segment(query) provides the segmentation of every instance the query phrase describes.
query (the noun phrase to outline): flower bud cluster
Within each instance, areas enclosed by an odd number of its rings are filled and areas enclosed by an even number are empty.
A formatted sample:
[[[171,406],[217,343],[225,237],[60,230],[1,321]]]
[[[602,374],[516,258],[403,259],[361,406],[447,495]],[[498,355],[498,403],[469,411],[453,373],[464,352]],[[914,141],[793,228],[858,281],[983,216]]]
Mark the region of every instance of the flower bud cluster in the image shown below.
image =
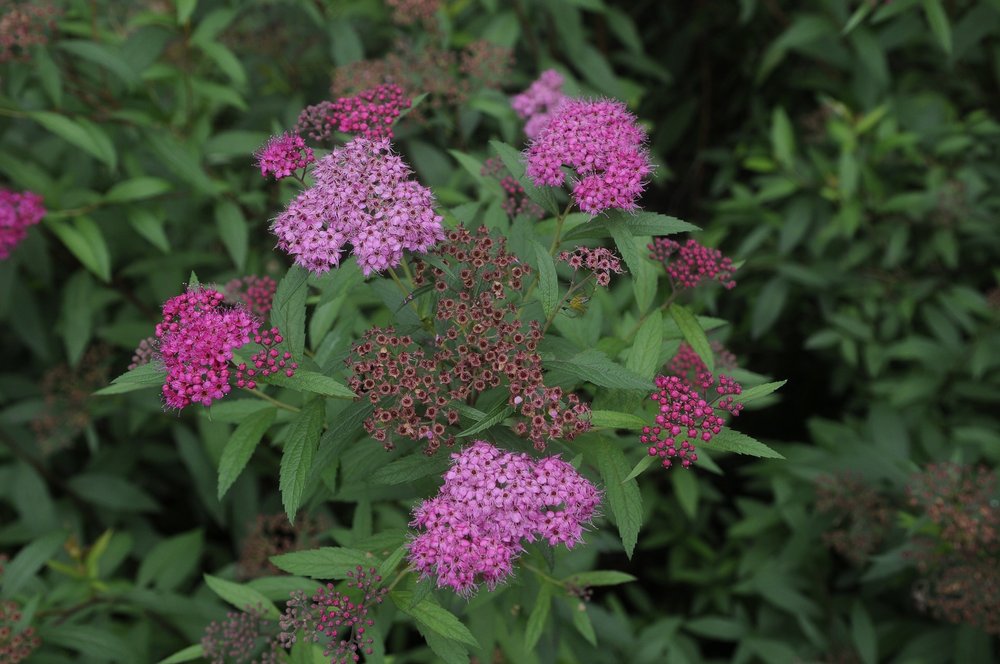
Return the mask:
[[[619,258],[609,249],[602,247],[597,248],[579,247],[572,252],[563,252],[559,254],[558,260],[565,262],[575,270],[584,269],[591,271],[598,286],[607,287],[610,283],[611,273],[620,274],[624,272]]]
[[[640,442],[647,447],[649,456],[659,457],[664,468],[671,468],[674,459],[679,459],[682,466],[687,468],[698,459],[695,447],[695,442],[708,442],[721,431],[725,423],[722,411],[737,416],[744,406],[734,400],[733,395],[739,395],[743,388],[732,378],[719,374],[716,388],[711,389],[716,380],[708,371],[699,377],[703,393],[699,393],[678,376],[659,376],[656,380],[657,391],[652,393],[650,398],[659,403],[659,414],[655,417],[655,425],[643,427]],[[709,402],[708,391],[716,392],[714,400]]]
[[[372,608],[383,602],[387,590],[381,586],[382,578],[373,567],[367,570],[360,566],[348,573],[348,578],[342,586],[342,590],[336,590],[333,584],[319,587],[310,599],[303,591],[293,591],[279,622],[281,630],[278,640],[285,648],[291,648],[302,633],[306,642],[318,642],[326,636],[325,656],[331,657],[333,663],[359,662],[362,654],[372,655],[373,638],[370,633],[375,621],[369,614]]]
[[[727,289],[733,289],[736,284],[732,277],[735,269],[731,259],[723,256],[719,250],[703,246],[693,239],[689,239],[683,246],[670,238],[657,238],[648,247],[650,251],[650,258],[664,264],[665,269],[675,288],[680,289],[693,289],[705,281],[716,280]]]
[[[305,145],[304,139],[299,135],[286,132],[272,137],[255,154],[256,161],[261,171],[261,176],[266,178],[270,173],[278,180],[292,175],[295,171],[306,167],[315,161],[313,150]]]

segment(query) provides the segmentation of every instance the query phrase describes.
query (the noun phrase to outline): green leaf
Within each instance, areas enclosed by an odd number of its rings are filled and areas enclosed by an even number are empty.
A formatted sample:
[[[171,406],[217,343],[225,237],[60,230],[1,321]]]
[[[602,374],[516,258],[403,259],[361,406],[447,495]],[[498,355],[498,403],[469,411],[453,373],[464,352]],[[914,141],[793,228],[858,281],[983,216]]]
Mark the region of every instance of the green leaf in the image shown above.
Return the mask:
[[[878,654],[877,634],[872,619],[861,601],[854,601],[851,612],[851,637],[863,664],[875,664],[879,661]]]
[[[314,371],[299,369],[291,378],[279,371],[264,379],[267,383],[282,387],[329,397],[347,399],[354,399],[358,397],[346,386],[334,379]]]
[[[197,0],[176,0],[177,22],[178,25],[184,25],[189,21],[197,5]]]
[[[108,473],[85,473],[76,475],[67,482],[68,486],[82,498],[98,506],[125,512],[149,512],[158,510],[159,506],[154,499],[136,485],[122,477]]]
[[[134,88],[140,81],[139,76],[119,49],[117,50],[108,45],[88,40],[62,40],[55,43],[57,47],[70,53],[75,56],[94,63],[115,75],[129,88]]]
[[[61,530],[51,532],[34,540],[19,551],[5,567],[2,579],[2,590],[0,596],[5,599],[11,599],[45,564],[49,559],[53,557],[67,539],[67,533]]]
[[[274,421],[277,414],[277,409],[272,407],[251,414],[235,429],[226,444],[219,461],[218,480],[218,497],[220,501],[242,472],[263,436]]]
[[[218,42],[201,42],[196,45],[226,76],[233,87],[241,89],[247,84],[247,74],[240,60],[229,48]]]
[[[59,238],[63,243],[80,261],[84,266],[99,278],[106,283],[110,281],[111,275],[111,268],[110,257],[106,243],[100,229],[95,222],[88,217],[77,217],[70,221],[53,221],[47,225]]]
[[[305,337],[306,300],[308,293],[307,279],[309,272],[298,266],[292,266],[278,285],[273,302],[271,314],[271,319],[281,332],[288,344],[293,357],[299,358],[303,356]]]
[[[39,123],[49,131],[71,144],[83,150],[107,165],[113,170],[117,163],[117,156],[112,145],[104,132],[98,129],[96,134],[91,126],[86,126],[80,121],[48,111],[34,111],[26,114],[32,119]]]
[[[160,660],[157,664],[180,664],[183,662],[192,662],[197,659],[202,659],[205,655],[205,647],[197,642],[195,645],[179,650],[169,657]]]
[[[294,522],[295,514],[304,500],[304,491],[322,429],[324,416],[324,402],[317,398],[307,404],[291,423],[284,446],[280,467],[279,484],[283,506],[290,521]]]
[[[751,336],[756,339],[769,330],[777,320],[783,309],[788,293],[788,283],[782,277],[775,277],[768,281],[758,294],[754,307],[751,323]]]
[[[117,662],[121,664],[131,664],[137,661],[138,655],[126,640],[114,632],[92,624],[63,624],[56,626],[50,623],[39,627],[39,636],[47,646],[68,649],[85,656],[76,661],[97,662]]]
[[[473,425],[465,430],[459,433],[456,437],[460,438],[472,436],[493,426],[501,422],[515,410],[502,398],[496,405],[477,422]]]
[[[670,306],[669,310],[674,321],[682,333],[686,341],[699,356],[711,372],[715,372],[714,355],[705,332],[694,315],[684,306],[675,303]]]
[[[536,240],[532,241],[535,252],[539,274],[538,293],[545,315],[549,318],[553,317],[560,298],[559,293],[559,286],[554,261],[548,250]]]
[[[658,311],[653,311],[647,317],[638,330],[625,365],[628,369],[640,376],[651,380],[660,368],[660,356],[664,338],[662,314]]]
[[[110,386],[98,390],[93,394],[104,396],[123,393],[155,387],[161,387],[165,379],[165,370],[153,364],[146,364],[137,367],[115,378]]]
[[[580,587],[613,586],[636,581],[637,577],[623,572],[610,570],[599,570],[574,574],[565,578],[563,581]]]
[[[204,657],[204,649],[202,644],[196,644],[187,647],[158,662],[158,664],[181,664],[185,662],[193,661]]]
[[[697,509],[699,497],[698,483],[695,479],[694,474],[682,468],[678,468],[674,472],[670,473],[674,491],[684,513],[693,521],[697,514]]]
[[[533,201],[549,212],[556,214],[560,212],[552,191],[547,187],[537,188],[525,174],[525,167],[521,153],[511,146],[498,140],[491,140],[490,145],[497,153],[514,178],[522,185],[527,196]]]
[[[294,575],[317,579],[342,579],[347,578],[348,572],[354,572],[358,565],[365,566],[372,562],[365,551],[340,547],[321,547],[321,548],[272,556],[269,561],[282,570]]]
[[[599,239],[612,236],[606,221],[616,221],[635,237],[672,235],[677,233],[699,231],[699,227],[671,216],[645,211],[632,214],[619,211],[613,211],[604,216],[596,218],[589,222],[578,225],[564,235],[564,240]]]
[[[243,213],[235,203],[227,200],[222,200],[215,205],[215,219],[220,238],[238,270],[242,270],[245,264],[249,239],[249,228]]]
[[[429,457],[421,452],[418,452],[393,461],[379,468],[371,477],[371,481],[376,484],[393,485],[404,484],[431,475],[437,475],[442,473],[447,469],[449,461],[445,455],[437,455]]]
[[[633,468],[622,482],[626,482],[639,476],[658,461],[658,457],[652,455],[646,454]]]
[[[412,602],[412,591],[394,591],[390,595],[399,610],[413,618],[442,637],[463,643],[475,647],[479,647],[478,642],[469,630],[456,616],[446,609],[435,603],[431,597],[426,598],[418,602]]]
[[[628,557],[631,558],[636,545],[643,518],[642,499],[636,479],[625,480],[631,470],[622,450],[603,437],[597,441],[596,454],[601,475],[604,482],[607,500],[618,528],[623,546]]]
[[[424,639],[431,650],[439,659],[434,661],[440,661],[446,664],[467,664],[471,661],[467,647],[463,644],[450,639],[444,638],[428,627],[417,621],[416,628]]]
[[[782,107],[776,107],[772,112],[771,135],[772,148],[778,161],[788,169],[792,169],[794,165],[795,151],[795,142],[794,133],[790,119]]]
[[[534,649],[546,626],[550,613],[553,594],[553,587],[550,583],[542,582],[533,607],[528,619],[525,635],[525,648],[530,651]]]
[[[640,430],[647,425],[646,421],[642,418],[632,414],[605,410],[595,410],[591,412],[591,423],[593,427],[612,429],[619,429]]]
[[[252,588],[216,577],[208,574],[204,574],[204,579],[209,588],[222,599],[241,611],[260,608],[266,617],[276,620],[281,615],[275,604],[260,592]]]
[[[175,590],[185,579],[197,569],[202,553],[204,541],[203,531],[199,529],[184,533],[160,541],[142,558],[136,578],[136,585],[143,586],[153,583],[158,590],[167,591]]]
[[[945,10],[941,0],[923,0],[923,7],[927,20],[934,35],[942,49],[946,54],[951,55],[952,51],[952,33],[950,24]]]
[[[570,604],[570,609],[574,626],[587,642],[593,646],[597,645],[596,634],[588,612],[586,603],[580,600],[568,600]]]
[[[726,427],[709,442],[705,445],[711,449],[732,452],[745,455],[766,458],[784,459],[784,456],[757,440],[751,437]]]
[[[91,298],[93,291],[93,281],[87,272],[79,270],[69,279],[64,288],[64,292],[62,312],[62,331],[67,355],[70,365],[76,366],[82,356],[85,349],[91,340],[93,327],[93,312],[91,304]]]
[[[653,382],[646,380],[611,360],[601,351],[594,349],[588,349],[567,360],[549,360],[544,364],[550,369],[558,369],[601,387],[628,389],[653,390]]]
[[[117,183],[104,196],[104,200],[109,203],[119,203],[150,198],[172,190],[172,183],[159,178],[143,176],[134,178]]]
[[[787,379],[781,381],[771,382],[755,386],[751,388],[742,391],[742,393],[733,397],[735,401],[742,403],[747,403],[752,401],[769,395],[787,383]]]
[[[138,234],[159,250],[166,254],[170,253],[170,242],[163,228],[163,218],[147,210],[133,207],[128,209],[128,221]]]

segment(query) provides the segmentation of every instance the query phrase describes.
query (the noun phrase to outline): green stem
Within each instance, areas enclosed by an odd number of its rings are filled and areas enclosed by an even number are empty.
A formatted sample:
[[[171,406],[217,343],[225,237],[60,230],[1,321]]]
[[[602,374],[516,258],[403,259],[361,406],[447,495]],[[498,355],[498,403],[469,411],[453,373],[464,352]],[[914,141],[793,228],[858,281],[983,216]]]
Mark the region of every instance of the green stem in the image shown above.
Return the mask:
[[[522,562],[521,566],[533,572],[538,576],[551,583],[560,587],[565,587],[565,583],[547,574],[541,570],[526,562]]]
[[[391,592],[402,580],[411,570],[408,566],[403,568],[395,578],[386,589],[387,594]]]
[[[550,255],[554,256],[560,242],[562,229],[573,203],[572,198],[557,219],[556,230],[549,251]]]
[[[293,412],[300,412],[300,408],[288,404],[272,397],[257,388],[245,390],[257,397],[274,405],[279,408]]]

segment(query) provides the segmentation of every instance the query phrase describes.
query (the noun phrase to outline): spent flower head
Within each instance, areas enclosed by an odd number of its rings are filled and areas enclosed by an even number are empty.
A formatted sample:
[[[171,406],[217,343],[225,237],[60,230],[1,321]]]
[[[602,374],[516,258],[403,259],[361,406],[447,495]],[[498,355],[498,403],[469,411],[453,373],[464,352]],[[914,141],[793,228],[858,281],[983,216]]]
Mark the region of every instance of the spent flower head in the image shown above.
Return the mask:
[[[271,228],[278,238],[278,246],[292,256],[297,264],[317,274],[324,273],[339,264],[346,247],[349,243],[365,275],[398,266],[405,251],[425,252],[443,238],[442,217],[435,213],[431,191],[411,178],[411,171],[402,159],[392,151],[388,138],[374,141],[363,138],[356,138],[322,159],[313,167],[314,185],[303,191],[273,222]]]
[[[411,525],[420,531],[409,546],[409,560],[422,576],[434,578],[438,587],[449,587],[459,594],[470,595],[481,583],[492,589],[513,573],[513,563],[524,549],[524,543],[540,540],[552,545],[565,544],[569,549],[581,542],[584,525],[592,520],[601,500],[601,493],[570,464],[555,456],[535,460],[526,454],[503,451],[484,441],[477,441],[460,452],[452,455],[453,463],[437,496],[425,501],[415,508]]]
[[[55,28],[55,19],[62,11],[52,3],[35,1],[27,2],[16,0],[0,0],[0,64],[12,61],[27,61],[30,56],[30,47],[37,45],[45,45],[48,41],[48,32]]]
[[[612,273],[619,274],[624,272],[619,258],[609,249],[602,247],[595,248],[579,247],[572,252],[561,252],[558,256],[558,260],[566,263],[575,270],[586,269],[592,273],[598,286],[607,287],[610,283]]]
[[[0,188],[0,260],[8,258],[11,252],[27,235],[27,229],[31,226],[39,223],[46,213],[41,196],[32,192],[15,192]]]
[[[563,167],[570,167],[574,172],[572,191],[574,201],[580,210],[593,216],[610,209],[635,210],[639,198],[652,171],[652,166],[645,146],[646,132],[622,102],[608,99],[594,100],[567,98],[551,112],[551,116],[532,141],[526,152],[526,175],[538,186],[562,186],[565,179]]]
[[[855,564],[862,565],[880,546],[889,529],[892,513],[886,500],[857,473],[843,472],[835,475],[823,476],[816,483],[816,509],[831,518],[832,522],[822,537],[826,545]]]
[[[243,612],[229,612],[224,620],[211,622],[206,628],[201,642],[205,659],[214,664],[277,664],[288,660],[277,639],[277,626],[275,622],[264,617],[263,609],[259,607],[249,607]]]
[[[530,270],[507,251],[504,238],[492,238],[484,226],[474,234],[460,227],[448,232],[448,241],[437,247],[433,264],[418,259],[413,266],[415,287],[431,286],[438,295],[435,306],[433,338],[398,334],[391,328],[375,328],[366,333],[349,358],[350,388],[376,406],[364,425],[371,436],[391,448],[395,437],[424,442],[428,454],[454,442],[454,433],[449,428],[458,425],[460,414],[454,403],[469,403],[485,392],[500,388],[502,397],[518,417],[513,430],[542,450],[550,439],[571,440],[589,428],[589,408],[574,394],[564,394],[560,388],[545,386],[538,346],[542,334],[537,322],[524,323],[517,316],[520,299],[511,297],[524,286]]]
[[[28,661],[34,651],[40,647],[41,641],[33,627],[22,625],[23,614],[21,605],[13,600],[0,600],[0,662],[7,664],[17,664]],[[0,555],[0,578],[3,577],[7,560],[6,556]]]

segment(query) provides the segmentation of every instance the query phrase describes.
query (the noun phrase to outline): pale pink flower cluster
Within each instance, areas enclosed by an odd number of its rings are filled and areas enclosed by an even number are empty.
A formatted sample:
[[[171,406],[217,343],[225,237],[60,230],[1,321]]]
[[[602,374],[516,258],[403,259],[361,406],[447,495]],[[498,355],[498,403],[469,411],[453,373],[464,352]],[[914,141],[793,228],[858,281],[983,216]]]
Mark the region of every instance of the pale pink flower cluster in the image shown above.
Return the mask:
[[[272,223],[271,229],[278,238],[278,246],[292,256],[297,264],[317,274],[324,273],[339,264],[346,245],[350,244],[365,275],[399,265],[405,250],[425,252],[444,237],[440,216],[435,213],[433,195],[430,190],[411,178],[411,171],[400,156],[393,153],[388,139],[372,140],[359,137],[340,147],[316,163],[311,171],[316,183],[302,192]]]
[[[694,446],[695,442],[708,442],[721,431],[725,421],[719,410],[737,416],[744,406],[734,400],[733,395],[740,395],[742,387],[731,378],[720,374],[715,389],[717,401],[709,402],[707,395],[716,379],[709,371],[699,375],[699,386],[705,391],[706,397],[699,393],[678,376],[659,376],[656,380],[657,391],[652,393],[650,398],[659,403],[659,413],[656,417],[654,426],[643,427],[640,442],[648,447],[648,455],[660,458],[664,468],[670,468],[676,457],[685,469],[698,459]]]
[[[161,361],[166,370],[166,378],[162,391],[167,407],[180,409],[192,403],[210,406],[213,401],[223,398],[231,391],[229,363],[233,356],[233,350],[249,342],[257,332],[260,322],[243,307],[225,307],[223,293],[202,287],[171,298],[164,303],[162,310],[163,319],[156,327],[156,358]]]
[[[269,173],[274,175],[275,179],[280,179],[290,176],[297,170],[315,161],[313,150],[305,145],[304,139],[297,135],[288,132],[271,137],[255,154],[256,161],[260,168],[262,177],[267,177]]]
[[[733,289],[736,284],[733,275],[735,268],[731,259],[723,256],[719,250],[701,245],[695,239],[690,239],[683,245],[668,238],[655,238],[654,242],[648,245],[651,258],[663,263],[666,271],[676,289],[693,289],[705,281],[716,280],[727,289]]]
[[[19,193],[0,188],[0,260],[8,258],[11,252],[27,235],[27,228],[38,223],[47,214],[42,202],[42,197],[30,191]]]
[[[435,577],[438,587],[449,587],[462,595],[470,595],[481,583],[492,589],[513,572],[512,562],[523,552],[523,542],[543,540],[554,546],[562,542],[570,549],[582,540],[583,525],[592,519],[601,500],[598,489],[566,462],[555,456],[534,460],[528,455],[503,451],[484,441],[478,441],[453,456],[453,465],[445,475],[445,482],[437,496],[421,503],[415,510],[412,525],[421,531],[410,544],[409,560],[423,577]]]
[[[597,248],[579,247],[572,252],[563,252],[559,254],[558,260],[565,262],[575,270],[588,269],[593,273],[596,282],[599,286],[606,287],[610,284],[611,273],[620,274],[624,272],[620,260],[611,250],[601,247]]]
[[[581,211],[594,215],[609,209],[634,210],[653,168],[645,146],[646,132],[622,102],[608,99],[591,100],[570,98],[565,100],[552,112],[551,117],[529,146],[526,156],[528,177],[537,185],[562,186],[565,179],[562,166],[569,166],[576,174],[572,188],[574,200]]]
[[[542,73],[539,78],[530,85],[528,89],[512,98],[511,103],[513,109],[519,116],[527,121],[524,128],[526,136],[530,139],[534,139],[541,131],[551,118],[551,112],[567,97],[562,90],[564,79],[556,70],[550,69]]]

